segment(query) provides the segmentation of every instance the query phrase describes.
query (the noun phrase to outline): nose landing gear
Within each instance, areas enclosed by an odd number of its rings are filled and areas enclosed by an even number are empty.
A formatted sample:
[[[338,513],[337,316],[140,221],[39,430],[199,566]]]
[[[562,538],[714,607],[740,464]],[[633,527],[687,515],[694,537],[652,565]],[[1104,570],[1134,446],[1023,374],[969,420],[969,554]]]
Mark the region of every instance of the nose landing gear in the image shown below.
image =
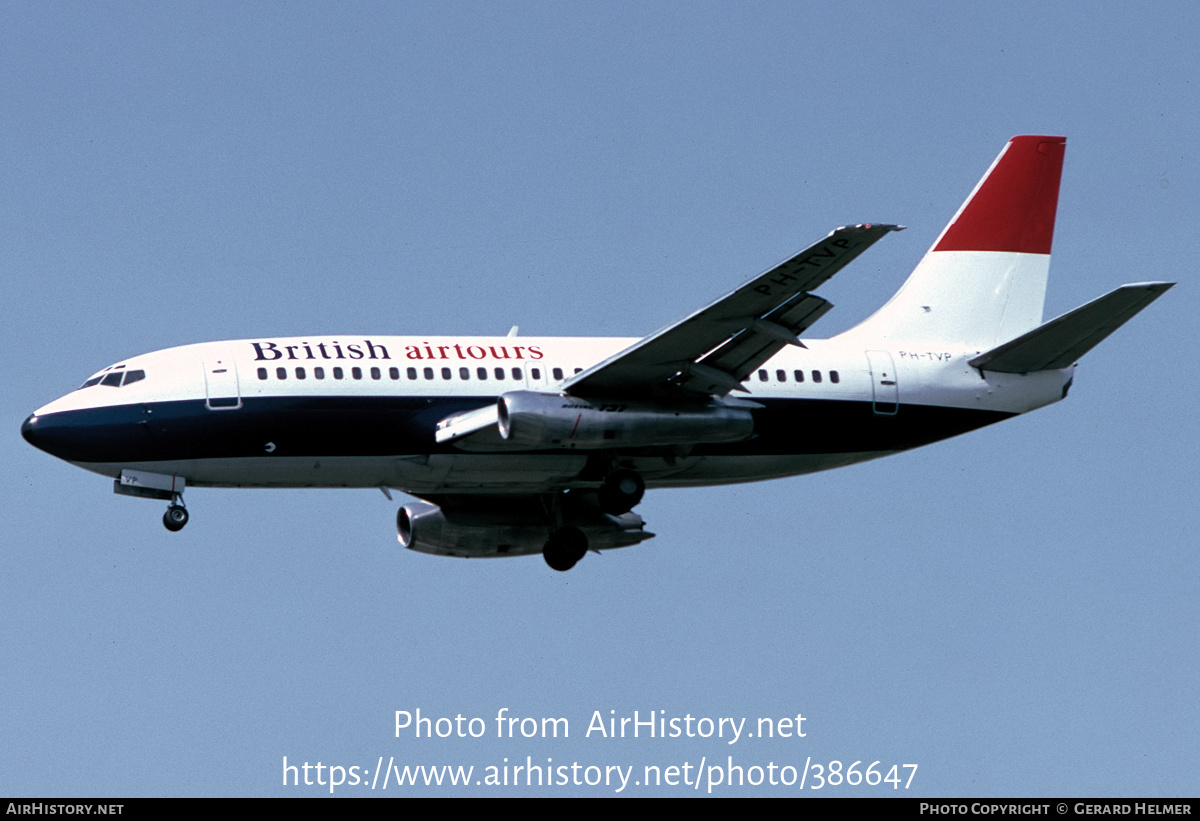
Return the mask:
[[[188,514],[183,502],[183,492],[186,483],[184,477],[170,474],[159,474],[142,471],[123,470],[114,483],[113,489],[115,494],[168,501],[169,506],[163,516],[163,523],[168,531],[176,532],[182,529],[188,522]]]
[[[163,523],[167,531],[176,532],[182,529],[187,523],[189,518],[187,510],[181,503],[181,498],[176,498],[167,509],[163,516]]]

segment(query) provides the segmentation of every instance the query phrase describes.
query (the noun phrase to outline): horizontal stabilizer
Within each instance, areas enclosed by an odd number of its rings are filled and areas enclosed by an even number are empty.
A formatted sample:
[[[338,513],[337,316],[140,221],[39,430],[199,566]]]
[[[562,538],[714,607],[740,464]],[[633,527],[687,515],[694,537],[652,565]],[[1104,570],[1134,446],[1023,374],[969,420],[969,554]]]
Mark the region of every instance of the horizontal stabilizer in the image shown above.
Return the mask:
[[[970,360],[971,365],[983,371],[1024,373],[1065,368],[1071,365],[1114,331],[1169,289],[1174,283],[1157,282],[1124,285],[1109,293]]]

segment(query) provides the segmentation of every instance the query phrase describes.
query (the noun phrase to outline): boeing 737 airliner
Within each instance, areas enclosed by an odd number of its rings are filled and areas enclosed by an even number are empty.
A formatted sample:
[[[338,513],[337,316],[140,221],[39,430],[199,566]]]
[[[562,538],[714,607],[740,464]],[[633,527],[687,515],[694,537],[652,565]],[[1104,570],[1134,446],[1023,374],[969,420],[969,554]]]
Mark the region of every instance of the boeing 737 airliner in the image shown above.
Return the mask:
[[[1044,324],[1042,317],[1065,140],[1054,136],[1013,137],[900,290],[882,309],[855,327],[828,340],[800,339],[832,305],[812,292],[898,225],[865,224],[844,227],[696,312],[644,339],[487,337],[308,336],[194,344],[132,357],[90,376],[79,389],[35,411],[21,427],[28,442],[79,467],[114,478],[116,493],[166,500],[165,526],[174,532],[185,526],[184,487],[371,487],[399,489],[419,499],[399,508],[398,541],[412,550],[448,556],[489,557],[542,553],[550,567],[566,571],[588,552],[633,545],[653,536],[633,510],[646,489],[756,481],[848,465],[942,440],[1064,399],[1080,357],[1173,285],[1165,282],[1129,284]]]

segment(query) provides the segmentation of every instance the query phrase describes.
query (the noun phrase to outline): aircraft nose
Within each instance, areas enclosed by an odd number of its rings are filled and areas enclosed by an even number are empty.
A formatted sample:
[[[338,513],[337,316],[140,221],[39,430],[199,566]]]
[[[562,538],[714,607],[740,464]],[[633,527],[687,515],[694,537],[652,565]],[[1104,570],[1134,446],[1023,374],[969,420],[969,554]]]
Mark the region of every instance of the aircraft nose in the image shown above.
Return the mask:
[[[36,414],[31,414],[23,423],[21,427],[21,434],[25,440],[36,447],[38,446],[36,440],[38,419]]]

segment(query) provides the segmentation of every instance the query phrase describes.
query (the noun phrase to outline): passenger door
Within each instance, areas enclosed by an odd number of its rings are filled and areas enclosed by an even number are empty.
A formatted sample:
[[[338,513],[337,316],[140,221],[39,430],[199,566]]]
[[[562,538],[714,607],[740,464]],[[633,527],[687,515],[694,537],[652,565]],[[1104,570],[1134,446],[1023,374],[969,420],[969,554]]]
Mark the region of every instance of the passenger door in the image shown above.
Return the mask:
[[[872,377],[873,393],[873,410],[876,415],[895,415],[898,411],[898,384],[893,359],[888,351],[866,351]]]
[[[242,404],[240,394],[238,375],[236,364],[230,356],[205,362],[206,406],[211,410],[231,410],[240,408]]]

